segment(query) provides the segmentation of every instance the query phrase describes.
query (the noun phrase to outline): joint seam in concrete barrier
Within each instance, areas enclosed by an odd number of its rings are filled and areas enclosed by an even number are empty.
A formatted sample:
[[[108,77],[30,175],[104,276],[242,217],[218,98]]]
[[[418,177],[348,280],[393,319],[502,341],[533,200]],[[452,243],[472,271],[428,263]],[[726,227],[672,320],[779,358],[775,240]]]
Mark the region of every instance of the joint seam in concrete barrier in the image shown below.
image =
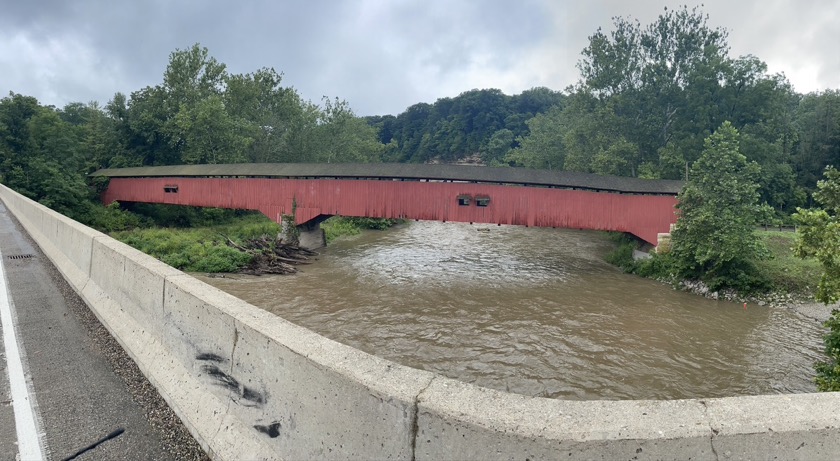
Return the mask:
[[[419,435],[419,401],[423,393],[430,387],[437,377],[438,376],[433,376],[425,386],[418,392],[413,401],[413,413],[411,435],[411,460],[416,461],[416,452],[417,442]]]
[[[714,441],[715,437],[718,432],[715,428],[712,427],[712,423],[709,417],[708,408],[705,400],[698,400],[698,403],[702,405],[705,419],[709,426],[709,436],[710,448],[715,460],[719,461],[720,458],[717,452]]]
[[[87,280],[85,284],[86,285],[90,280],[92,272],[93,258],[93,252],[95,242],[101,237],[97,236],[94,236],[91,242],[88,268],[87,275]]]

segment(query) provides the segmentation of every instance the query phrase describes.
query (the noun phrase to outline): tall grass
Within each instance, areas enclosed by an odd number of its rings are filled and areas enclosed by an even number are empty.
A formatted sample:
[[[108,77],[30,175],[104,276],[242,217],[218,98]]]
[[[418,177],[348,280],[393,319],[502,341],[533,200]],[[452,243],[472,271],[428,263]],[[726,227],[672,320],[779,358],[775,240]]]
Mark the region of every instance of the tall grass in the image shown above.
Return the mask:
[[[246,240],[259,238],[263,236],[276,237],[280,232],[281,226],[258,213],[199,211],[190,211],[193,224],[199,222],[205,224],[199,227],[158,227],[112,232],[113,237],[178,269],[189,272],[236,272],[251,262],[251,256],[228,245],[227,238],[238,244]],[[400,221],[384,219],[333,217],[322,224],[328,243],[343,236],[359,234],[362,229],[383,229],[391,226]],[[179,219],[169,217],[176,214],[165,208],[154,208],[155,213],[166,216],[165,222],[177,226],[186,224]],[[215,215],[220,223],[216,225],[207,225]]]
[[[178,269],[190,272],[235,272],[251,262],[252,256],[228,245],[227,237],[239,245],[246,240],[260,237],[264,235],[274,237],[280,232],[280,226],[261,215],[255,213],[237,217],[222,225],[193,228],[154,228],[115,232],[111,236]]]

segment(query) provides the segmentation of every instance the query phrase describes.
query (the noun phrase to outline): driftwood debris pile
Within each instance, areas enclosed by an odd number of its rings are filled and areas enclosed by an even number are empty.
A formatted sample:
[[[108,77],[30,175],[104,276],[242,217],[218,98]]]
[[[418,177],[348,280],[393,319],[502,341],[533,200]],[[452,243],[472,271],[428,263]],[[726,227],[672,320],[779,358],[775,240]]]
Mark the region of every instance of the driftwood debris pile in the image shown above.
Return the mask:
[[[292,274],[298,271],[296,266],[311,263],[311,258],[319,254],[303,248],[282,243],[279,239],[275,239],[265,236],[259,238],[246,240],[243,244],[238,244],[228,237],[223,235],[228,245],[253,256],[251,263],[242,269],[240,273],[251,275],[276,274]]]

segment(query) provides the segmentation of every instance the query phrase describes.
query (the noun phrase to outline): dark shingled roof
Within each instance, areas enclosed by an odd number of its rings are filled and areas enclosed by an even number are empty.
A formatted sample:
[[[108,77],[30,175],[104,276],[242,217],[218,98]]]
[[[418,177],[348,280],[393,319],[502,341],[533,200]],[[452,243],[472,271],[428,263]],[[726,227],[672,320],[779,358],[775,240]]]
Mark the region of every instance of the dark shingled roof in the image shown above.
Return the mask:
[[[368,179],[445,180],[500,184],[508,184],[583,189],[643,194],[677,195],[684,182],[673,180],[656,180],[611,176],[604,176],[586,173],[540,170],[521,168],[499,168],[458,165],[387,163],[355,164],[306,164],[302,163],[270,164],[243,163],[239,164],[213,164],[123,168],[98,170],[90,175],[115,178],[136,177],[248,177]]]

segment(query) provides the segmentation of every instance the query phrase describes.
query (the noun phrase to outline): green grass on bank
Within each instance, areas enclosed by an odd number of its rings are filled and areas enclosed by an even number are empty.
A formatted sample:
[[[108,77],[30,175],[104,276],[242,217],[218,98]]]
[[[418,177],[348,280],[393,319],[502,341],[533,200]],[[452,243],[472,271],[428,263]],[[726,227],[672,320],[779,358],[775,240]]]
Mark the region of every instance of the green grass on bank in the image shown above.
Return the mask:
[[[792,250],[795,243],[796,232],[757,231],[756,235],[763,240],[772,256],[769,260],[756,261],[756,265],[761,273],[768,278],[771,286],[774,290],[795,293],[813,293],[821,275],[821,267],[815,259],[802,259],[795,256]]]
[[[351,236],[360,234],[361,228],[354,223],[348,218],[337,216],[335,216],[328,219],[321,224],[321,228],[324,230],[326,240],[328,244],[341,237]]]
[[[401,222],[401,220],[380,218],[365,218],[335,216],[328,219],[320,225],[325,232],[325,236],[328,244],[341,237],[357,235],[361,233],[362,230],[366,229],[383,230],[391,227]]]
[[[275,236],[281,231],[279,225],[260,214],[255,213],[237,217],[222,225],[187,228],[150,228],[116,232],[110,234],[115,238],[178,269],[190,272],[236,272],[251,261],[251,256],[228,245],[225,235],[238,244],[248,239],[258,238],[264,235]]]
[[[265,235],[275,237],[280,231],[281,226],[257,212],[248,213],[211,209],[173,209],[160,206],[142,210],[138,222],[165,223],[169,227],[139,227],[129,230],[110,232],[111,236],[178,269],[189,272],[236,272],[251,262],[252,256],[228,245],[226,237],[239,244],[249,239],[255,239]],[[386,229],[399,222],[399,220],[364,218],[333,217],[322,223],[328,243],[343,236],[357,235],[364,229]]]

